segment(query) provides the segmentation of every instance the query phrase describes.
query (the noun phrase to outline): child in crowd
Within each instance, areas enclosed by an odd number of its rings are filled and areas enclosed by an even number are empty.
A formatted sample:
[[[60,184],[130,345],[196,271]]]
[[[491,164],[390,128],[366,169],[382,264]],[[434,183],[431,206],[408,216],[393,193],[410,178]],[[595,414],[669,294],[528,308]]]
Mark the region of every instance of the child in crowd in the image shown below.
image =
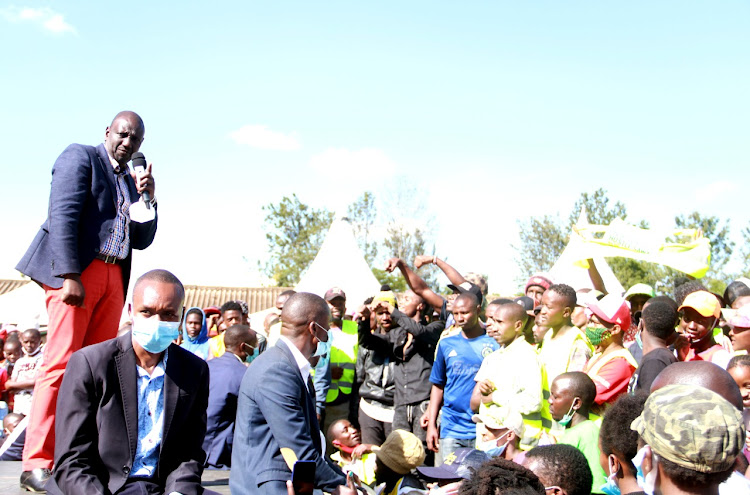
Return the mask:
[[[592,493],[604,493],[599,489],[608,481],[600,464],[599,435],[599,425],[590,419],[589,414],[596,395],[596,386],[589,376],[582,372],[568,372],[560,375],[553,381],[550,388],[549,409],[552,418],[565,428],[558,443],[571,445],[581,451],[587,460],[593,476],[593,484]]]
[[[20,339],[22,347],[23,357],[20,357],[15,364],[11,378],[6,384],[7,390],[15,394],[13,412],[25,415],[29,415],[31,408],[32,396],[36,379],[36,375],[43,355],[41,344],[41,333],[36,329],[32,328],[23,332]]]
[[[327,433],[327,440],[338,450],[329,457],[346,473],[354,472],[362,483],[372,486],[375,481],[375,454],[372,453],[373,445],[361,443],[360,431],[356,428],[346,419],[341,419],[332,423]]]

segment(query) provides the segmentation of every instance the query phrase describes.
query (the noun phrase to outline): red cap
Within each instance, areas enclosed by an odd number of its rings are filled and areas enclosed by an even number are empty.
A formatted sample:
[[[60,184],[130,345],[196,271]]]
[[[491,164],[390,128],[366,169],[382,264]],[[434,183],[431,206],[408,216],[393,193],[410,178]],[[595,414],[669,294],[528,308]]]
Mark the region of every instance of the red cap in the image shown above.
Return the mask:
[[[623,331],[629,329],[631,322],[630,308],[626,300],[614,294],[608,294],[598,301],[589,305],[588,309],[602,321],[611,324],[617,324]]]

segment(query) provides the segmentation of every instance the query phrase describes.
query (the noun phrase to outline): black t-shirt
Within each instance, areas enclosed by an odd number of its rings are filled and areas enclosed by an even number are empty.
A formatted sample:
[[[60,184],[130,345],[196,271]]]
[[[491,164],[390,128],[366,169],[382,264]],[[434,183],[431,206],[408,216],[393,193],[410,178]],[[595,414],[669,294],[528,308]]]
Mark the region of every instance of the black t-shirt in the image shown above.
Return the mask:
[[[644,391],[648,394],[654,380],[661,371],[669,365],[678,362],[672,351],[666,348],[657,348],[643,356],[641,363],[634,373],[628,388],[629,393]]]

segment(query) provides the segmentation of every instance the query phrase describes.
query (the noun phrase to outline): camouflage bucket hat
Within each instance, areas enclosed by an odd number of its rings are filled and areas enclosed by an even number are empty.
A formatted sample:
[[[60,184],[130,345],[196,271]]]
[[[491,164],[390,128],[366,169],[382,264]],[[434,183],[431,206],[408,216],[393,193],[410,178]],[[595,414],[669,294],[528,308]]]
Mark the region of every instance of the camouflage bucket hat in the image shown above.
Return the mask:
[[[721,472],[730,469],[745,444],[745,431],[741,412],[721,396],[712,391],[702,387],[681,384],[666,386],[652,393],[646,402],[642,414],[632,422],[631,426],[657,454],[674,463],[694,471],[705,473]]]

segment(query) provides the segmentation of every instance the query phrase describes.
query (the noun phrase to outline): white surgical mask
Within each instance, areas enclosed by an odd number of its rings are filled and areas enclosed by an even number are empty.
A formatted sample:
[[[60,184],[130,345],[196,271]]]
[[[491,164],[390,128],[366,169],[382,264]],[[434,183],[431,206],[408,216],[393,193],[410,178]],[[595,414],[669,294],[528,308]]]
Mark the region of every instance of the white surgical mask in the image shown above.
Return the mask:
[[[650,473],[644,475],[643,467],[642,466],[646,453],[646,449],[651,447],[645,446],[637,452],[636,456],[632,459],[633,463],[637,469],[636,479],[638,484],[647,495],[654,495],[656,476],[658,471],[657,466],[658,462],[658,458],[655,452],[651,451],[652,464]]]

